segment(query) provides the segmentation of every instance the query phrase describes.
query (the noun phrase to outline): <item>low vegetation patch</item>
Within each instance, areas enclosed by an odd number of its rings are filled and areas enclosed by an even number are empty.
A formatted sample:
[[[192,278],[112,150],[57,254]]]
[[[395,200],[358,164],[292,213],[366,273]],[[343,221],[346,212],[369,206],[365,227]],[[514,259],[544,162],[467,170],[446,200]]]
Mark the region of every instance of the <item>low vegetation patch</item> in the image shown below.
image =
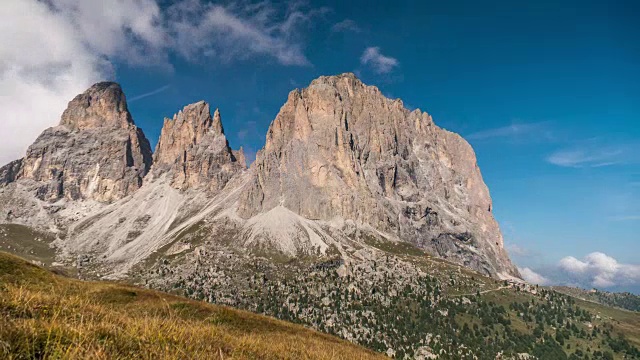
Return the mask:
[[[270,318],[221,306],[215,306],[155,291],[111,283],[90,283],[60,277],[11,255],[0,253],[0,358],[9,359],[253,359],[373,359],[381,356],[337,338]]]

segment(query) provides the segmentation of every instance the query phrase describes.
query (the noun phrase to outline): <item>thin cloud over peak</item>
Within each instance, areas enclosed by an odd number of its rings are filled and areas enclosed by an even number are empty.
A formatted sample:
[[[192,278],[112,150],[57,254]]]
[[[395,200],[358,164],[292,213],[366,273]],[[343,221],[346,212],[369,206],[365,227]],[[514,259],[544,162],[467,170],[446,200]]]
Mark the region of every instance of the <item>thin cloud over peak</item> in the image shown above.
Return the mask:
[[[366,65],[371,67],[373,71],[379,74],[383,74],[391,72],[395,67],[399,66],[399,61],[392,57],[386,56],[382,54],[379,47],[367,47],[363,53],[360,60],[362,65]]]

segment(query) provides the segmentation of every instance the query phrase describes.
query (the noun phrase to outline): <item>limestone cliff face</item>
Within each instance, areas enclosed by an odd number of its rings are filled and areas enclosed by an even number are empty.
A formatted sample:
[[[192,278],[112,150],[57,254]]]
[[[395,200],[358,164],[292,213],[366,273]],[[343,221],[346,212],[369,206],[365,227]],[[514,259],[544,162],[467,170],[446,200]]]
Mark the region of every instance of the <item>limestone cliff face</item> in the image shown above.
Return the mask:
[[[492,214],[492,202],[477,165],[474,152],[470,145],[460,136],[437,127],[426,112],[406,110],[401,101],[385,98],[376,87],[366,86],[352,74],[315,79],[307,89],[292,91],[268,131],[265,147],[258,154],[252,168],[253,176],[239,203],[238,212],[241,217],[249,218],[281,205],[309,219],[330,221],[335,218],[350,219],[416,244],[445,258],[493,275],[502,274],[517,275],[517,270],[510,261],[504,248],[500,229]]]
[[[141,129],[136,127],[128,110],[125,96],[117,83],[103,82],[95,85],[72,100],[64,112],[59,126],[45,130],[28,149],[26,155],[23,159],[5,166],[0,171],[4,184],[20,180],[29,181],[29,186],[34,187],[35,195],[42,200],[53,202],[65,198],[70,200],[93,199],[102,202],[110,202],[121,199],[139,188],[151,165],[152,157],[150,146]]]
[[[188,105],[171,119],[165,118],[163,128],[154,156],[154,170],[159,173],[170,172],[173,187],[183,190],[190,188],[204,188],[216,191],[222,189],[231,177],[246,167],[243,153],[232,151],[224,134],[219,111],[216,109],[213,118],[210,112],[210,105],[203,101],[194,104]]]

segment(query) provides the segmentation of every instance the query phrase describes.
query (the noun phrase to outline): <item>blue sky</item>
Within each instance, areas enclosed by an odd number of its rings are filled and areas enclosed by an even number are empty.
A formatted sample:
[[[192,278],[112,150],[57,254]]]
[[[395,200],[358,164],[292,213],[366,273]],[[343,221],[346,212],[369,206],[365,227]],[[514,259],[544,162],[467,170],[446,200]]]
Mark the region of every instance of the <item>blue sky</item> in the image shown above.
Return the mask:
[[[219,108],[231,147],[243,146],[250,155],[262,147],[267,128],[293,88],[303,87],[318,76],[353,71],[366,83],[378,86],[386,96],[401,98],[408,107],[429,111],[438,125],[461,134],[474,146],[484,178],[492,193],[495,212],[514,260],[520,267],[529,268],[550,281],[575,281],[581,284],[604,284],[595,280],[599,276],[611,277],[611,289],[640,289],[640,57],[640,26],[636,23],[640,5],[633,1],[541,1],[529,2],[499,1],[380,1],[310,1],[287,6],[283,1],[255,6],[252,2],[211,4],[196,0],[178,2],[141,0],[137,10],[163,22],[142,27],[122,13],[116,30],[127,30],[95,45],[96,30],[85,42],[86,54],[96,57],[85,66],[93,77],[119,80],[128,96],[134,119],[155,146],[164,117],[170,117],[185,105],[202,99]],[[593,268],[579,273],[562,266],[561,259],[570,256]],[[590,262],[589,254],[600,251],[615,259],[615,264]],[[71,12],[64,19],[82,29],[82,17],[60,4],[60,13]],[[167,36],[157,40],[155,32],[163,32]],[[103,26],[98,20],[86,28]]]

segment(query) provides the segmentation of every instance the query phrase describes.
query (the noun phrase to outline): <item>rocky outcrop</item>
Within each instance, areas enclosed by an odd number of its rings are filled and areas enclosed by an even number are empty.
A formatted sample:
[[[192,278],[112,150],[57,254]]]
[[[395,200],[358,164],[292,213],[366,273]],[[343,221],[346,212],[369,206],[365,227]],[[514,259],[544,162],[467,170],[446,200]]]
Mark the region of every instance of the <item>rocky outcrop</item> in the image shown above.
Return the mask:
[[[141,187],[143,179],[151,167],[152,155],[149,143],[141,129],[136,127],[128,110],[125,96],[118,83],[104,82],[95,85],[72,100],[64,112],[59,126],[45,130],[28,149],[25,157],[21,160],[5,166],[0,172],[5,183],[24,180],[26,184],[33,188],[36,197],[42,200],[52,202],[62,199],[74,200],[91,199],[103,202],[111,202],[121,199]]]
[[[77,96],[69,102],[67,109],[62,114],[60,124],[73,131],[101,128],[128,129],[134,124],[128,109],[125,95],[120,87],[117,83],[109,82],[101,82],[94,85],[83,93]]]
[[[233,150],[233,155],[239,164],[240,164],[246,168],[246,161],[247,161],[245,156],[243,147],[242,146],[237,150]]]
[[[203,101],[186,106],[182,111],[174,115],[173,119],[165,118],[163,128],[154,156],[154,173],[160,173],[169,172],[172,179],[172,186],[178,189],[185,190],[191,188],[204,188],[214,191],[221,190],[234,175],[246,167],[244,156],[241,152],[232,151],[224,134],[219,111],[217,108],[212,118],[209,104]]]
[[[0,168],[0,185],[6,185],[15,181],[22,166],[22,159],[18,159]]]
[[[489,274],[517,275],[517,270],[509,260],[498,225],[492,214],[492,202],[477,165],[475,155],[470,145],[460,136],[437,127],[429,115],[419,110],[408,111],[399,100],[385,98],[376,87],[366,86],[352,74],[316,78],[307,89],[293,91],[268,130],[265,148],[258,153],[252,170],[254,175],[239,201],[238,214],[247,219],[282,205],[308,219],[331,221],[337,218],[353,220],[417,245],[443,257]]]

